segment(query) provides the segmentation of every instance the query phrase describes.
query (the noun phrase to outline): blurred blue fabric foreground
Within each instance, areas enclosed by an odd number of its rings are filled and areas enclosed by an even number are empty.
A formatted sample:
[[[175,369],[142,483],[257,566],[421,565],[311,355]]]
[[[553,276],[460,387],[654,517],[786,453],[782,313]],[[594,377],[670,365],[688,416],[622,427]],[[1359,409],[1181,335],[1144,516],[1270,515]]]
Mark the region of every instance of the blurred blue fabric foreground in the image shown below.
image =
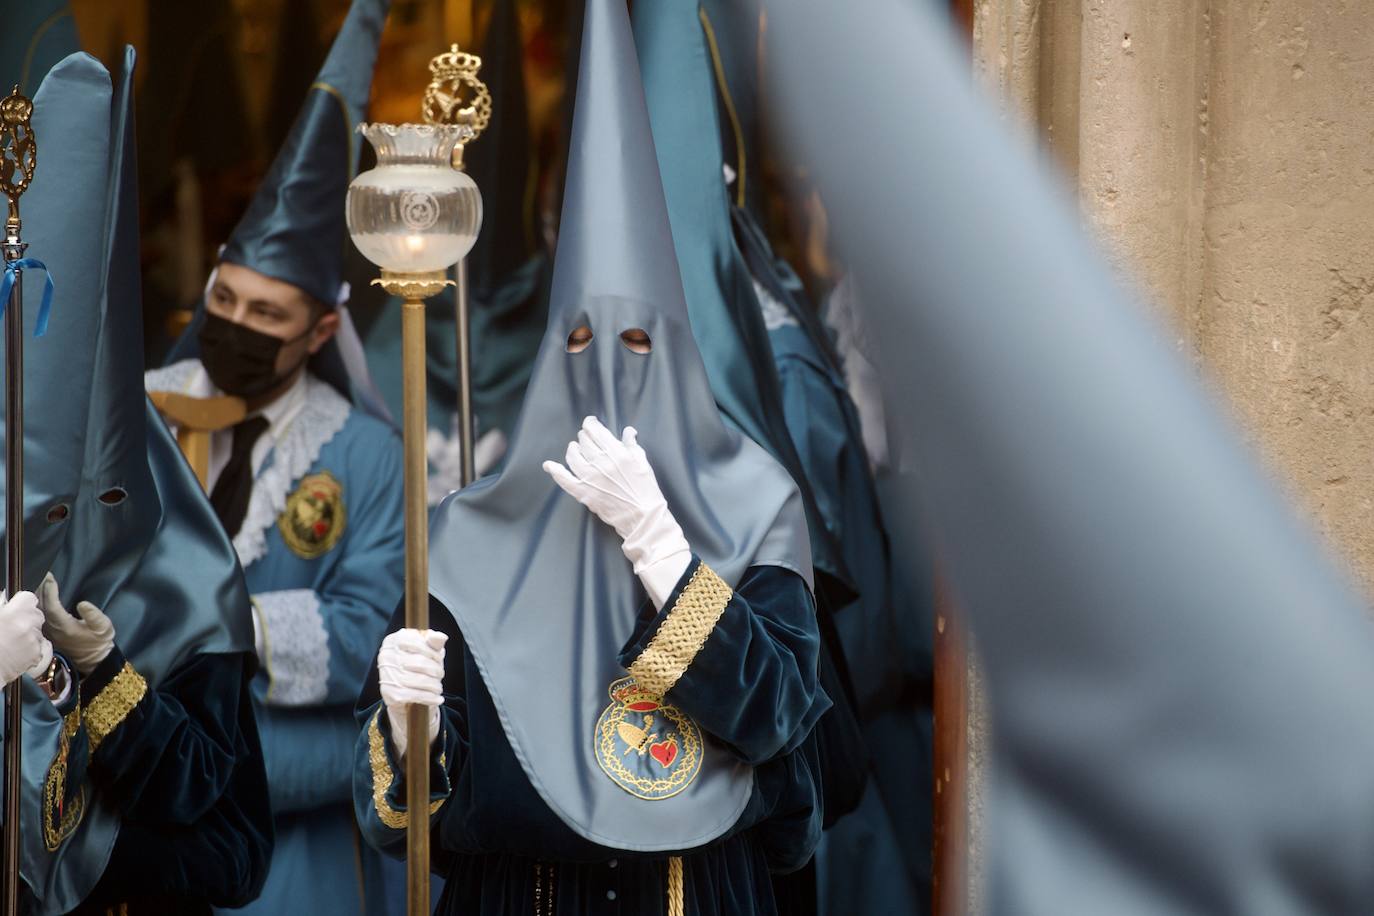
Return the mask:
[[[882,342],[891,403],[917,430],[918,485],[905,496],[930,513],[984,664],[995,746],[986,806],[987,911],[994,914],[1345,914],[1374,912],[1374,744],[1374,645],[1365,608],[1187,366],[1086,240],[1071,209],[972,91],[966,61],[932,12],[897,0],[798,0],[769,12],[779,51],[778,108],[826,195],[835,236],[862,283],[870,324]]]

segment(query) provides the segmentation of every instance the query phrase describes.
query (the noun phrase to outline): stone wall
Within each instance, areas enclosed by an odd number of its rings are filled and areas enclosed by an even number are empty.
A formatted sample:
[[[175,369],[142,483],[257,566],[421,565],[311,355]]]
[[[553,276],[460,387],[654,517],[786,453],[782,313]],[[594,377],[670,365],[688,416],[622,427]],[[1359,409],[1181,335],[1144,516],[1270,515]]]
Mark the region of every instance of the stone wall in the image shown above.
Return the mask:
[[[1194,359],[1299,510],[1308,516],[1367,591],[1374,591],[1374,49],[1374,10],[1366,0],[977,0],[974,22],[974,68],[1005,116],[1054,160],[1114,264],[1162,311],[1181,349]],[[973,835],[976,850],[979,773],[986,722],[980,711],[971,717]]]

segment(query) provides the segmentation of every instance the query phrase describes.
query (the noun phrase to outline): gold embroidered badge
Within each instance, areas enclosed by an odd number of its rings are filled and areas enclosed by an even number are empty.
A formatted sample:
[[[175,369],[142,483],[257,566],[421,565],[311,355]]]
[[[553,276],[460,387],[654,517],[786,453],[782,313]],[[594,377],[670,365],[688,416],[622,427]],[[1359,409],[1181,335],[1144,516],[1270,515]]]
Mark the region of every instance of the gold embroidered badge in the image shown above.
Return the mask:
[[[612,702],[601,715],[596,726],[596,757],[603,771],[624,790],[647,801],[673,797],[687,787],[699,773],[703,755],[702,737],[698,726],[680,710],[639,686],[633,677],[624,677],[612,683],[608,691]]]
[[[71,738],[77,734],[80,726],[80,707],[65,716],[57,755],[45,778],[44,791],[43,832],[46,849],[50,852],[56,851],[65,839],[75,832],[83,817],[86,792],[84,783],[69,800],[67,795],[68,758]]]
[[[278,520],[278,528],[286,545],[301,558],[309,560],[321,557],[333,548],[343,535],[346,524],[346,511],[342,496],[342,486],[328,471],[304,477],[295,492],[288,497],[285,508]]]

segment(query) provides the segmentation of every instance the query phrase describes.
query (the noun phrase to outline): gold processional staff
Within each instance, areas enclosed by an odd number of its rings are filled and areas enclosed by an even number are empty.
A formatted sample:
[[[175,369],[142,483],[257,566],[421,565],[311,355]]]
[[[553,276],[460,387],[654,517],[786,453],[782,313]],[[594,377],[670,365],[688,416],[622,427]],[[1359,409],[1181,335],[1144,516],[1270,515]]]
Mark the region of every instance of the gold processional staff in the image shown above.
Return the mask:
[[[380,269],[381,278],[371,281],[402,300],[403,418],[406,557],[405,616],[407,628],[428,629],[428,556],[426,347],[424,300],[456,285],[460,442],[463,456],[462,485],[473,479],[467,279],[464,259],[474,244],[482,221],[482,199],[475,182],[462,170],[464,146],[477,138],[491,116],[491,97],[476,75],[482,60],[453,47],[430,62],[432,78],[423,100],[424,124],[363,124],[358,127],[377,152],[378,166],[357,176],[350,185],[346,204],[349,233],[360,252]],[[429,762],[425,753],[410,753],[406,757],[408,911],[413,916],[430,914],[429,837]],[[428,734],[427,710],[417,705],[408,708],[408,733],[417,736]],[[456,264],[456,281],[446,274]]]

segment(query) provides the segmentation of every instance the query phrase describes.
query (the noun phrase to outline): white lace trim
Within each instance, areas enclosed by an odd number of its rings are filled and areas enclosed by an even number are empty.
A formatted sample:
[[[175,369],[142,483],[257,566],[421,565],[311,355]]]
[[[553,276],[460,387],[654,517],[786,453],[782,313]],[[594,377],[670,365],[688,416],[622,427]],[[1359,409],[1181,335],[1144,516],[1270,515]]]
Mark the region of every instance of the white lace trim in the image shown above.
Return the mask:
[[[790,326],[799,326],[797,319],[792,315],[785,305],[776,298],[757,279],[751,278],[756,295],[759,302],[766,329],[771,331]]]
[[[307,375],[306,403],[277,438],[267,464],[255,479],[244,521],[233,542],[241,564],[246,569],[265,554],[267,533],[283,511],[291,488],[315,463],[321,450],[343,427],[351,411],[351,405],[327,383]]]
[[[284,509],[290,489],[314,464],[321,450],[344,426],[352,405],[327,383],[307,374],[305,404],[281,432],[272,431],[275,443],[269,454],[269,462],[255,479],[244,521],[232,543],[244,570],[266,553],[266,534]],[[191,390],[198,380],[207,382],[199,360],[192,358],[145,373],[145,386],[148,391],[168,391],[199,395]]]
[[[196,378],[200,365],[199,359],[189,358],[161,368],[150,370],[145,373],[145,389],[150,392],[162,391],[188,394]]]
[[[271,679],[266,699],[273,705],[296,706],[318,704],[327,697],[330,656],[328,640],[317,594],[312,589],[290,589],[257,594],[252,597],[262,617],[267,668]]]

